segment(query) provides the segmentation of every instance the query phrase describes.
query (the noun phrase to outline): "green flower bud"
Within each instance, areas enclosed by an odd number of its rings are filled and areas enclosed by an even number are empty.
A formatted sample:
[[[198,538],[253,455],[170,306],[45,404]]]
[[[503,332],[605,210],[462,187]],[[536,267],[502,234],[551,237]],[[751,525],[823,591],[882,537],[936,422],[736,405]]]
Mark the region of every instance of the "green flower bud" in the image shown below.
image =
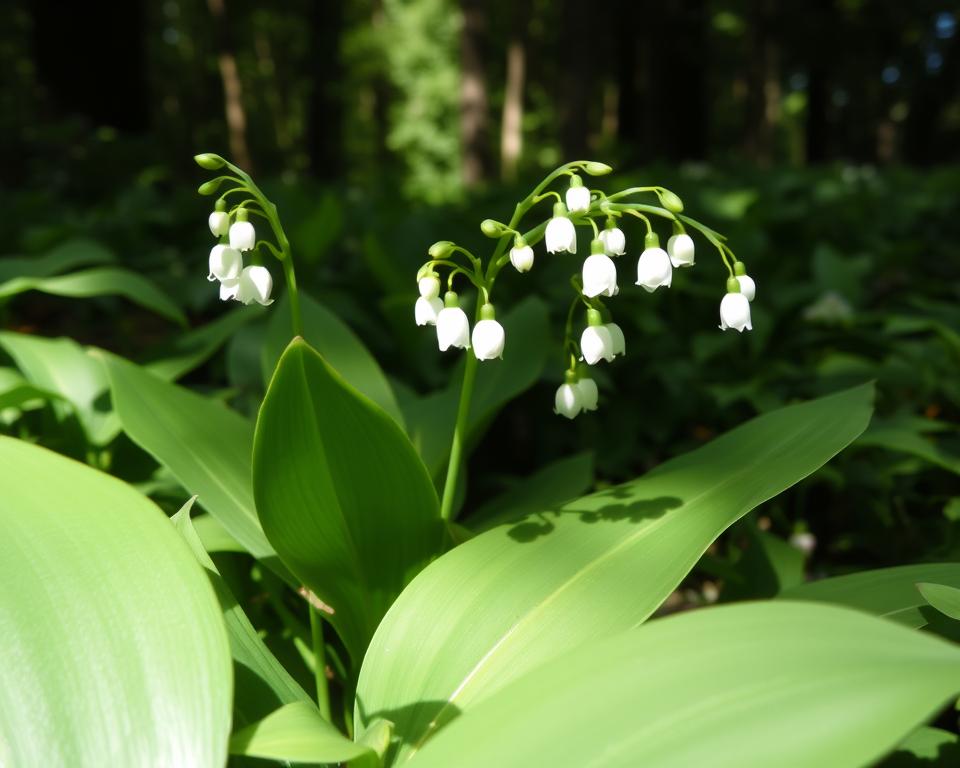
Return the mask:
[[[480,225],[480,229],[485,236],[495,239],[501,237],[504,233],[505,229],[503,224],[491,219],[484,219]]]
[[[658,190],[658,196],[662,205],[668,210],[674,214],[681,213],[684,209],[682,201],[675,193],[665,189]]]
[[[612,167],[603,163],[592,161],[588,161],[582,166],[587,174],[594,176],[599,176],[606,175],[612,172]]]
[[[437,241],[428,249],[428,253],[432,258],[437,259],[445,258],[447,256],[452,252],[454,245],[451,241]]]
[[[222,184],[222,179],[214,179],[201,184],[198,188],[198,194],[207,196],[214,194]]]
[[[226,161],[218,155],[213,153],[202,153],[194,156],[195,162],[202,168],[209,170],[216,170],[225,166]]]

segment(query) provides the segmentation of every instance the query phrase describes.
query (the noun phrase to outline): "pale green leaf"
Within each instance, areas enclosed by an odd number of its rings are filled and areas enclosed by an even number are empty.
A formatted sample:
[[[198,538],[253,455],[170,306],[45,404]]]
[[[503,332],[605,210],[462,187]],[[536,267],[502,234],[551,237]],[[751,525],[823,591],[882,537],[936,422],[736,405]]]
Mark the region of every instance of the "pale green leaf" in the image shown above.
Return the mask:
[[[932,606],[944,615],[956,620],[960,620],[960,588],[935,583],[921,582],[916,585],[923,598]]]

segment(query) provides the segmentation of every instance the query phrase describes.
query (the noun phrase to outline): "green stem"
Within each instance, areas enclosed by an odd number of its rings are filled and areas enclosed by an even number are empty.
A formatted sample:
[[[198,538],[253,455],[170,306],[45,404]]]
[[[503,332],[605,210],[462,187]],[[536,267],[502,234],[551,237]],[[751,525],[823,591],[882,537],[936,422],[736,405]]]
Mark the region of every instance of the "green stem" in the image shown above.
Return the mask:
[[[453,514],[453,508],[461,463],[468,425],[470,405],[478,364],[477,358],[471,351],[467,350],[456,423],[452,441],[446,479],[444,485],[440,510],[442,519],[451,521]]]
[[[322,620],[317,609],[311,604],[309,610],[312,643],[314,658],[314,671],[318,708],[322,717],[329,722],[331,721],[331,711],[329,690],[326,674],[326,657],[322,626]]]

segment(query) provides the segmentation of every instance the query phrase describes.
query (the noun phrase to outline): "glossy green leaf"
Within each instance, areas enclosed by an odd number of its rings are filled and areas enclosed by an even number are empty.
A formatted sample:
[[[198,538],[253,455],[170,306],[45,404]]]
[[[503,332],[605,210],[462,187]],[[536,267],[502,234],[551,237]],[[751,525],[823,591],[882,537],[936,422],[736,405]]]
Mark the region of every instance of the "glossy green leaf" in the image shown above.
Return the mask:
[[[0,366],[0,411],[10,408],[22,408],[32,403],[41,403],[52,400],[58,399],[58,395],[32,385],[15,369]]]
[[[553,768],[656,766],[660,768],[761,768],[858,767],[871,764],[960,690],[960,647],[848,609],[800,603],[767,602],[708,609],[654,622],[553,661],[515,681],[435,735],[411,761],[411,768],[549,765]]]
[[[292,341],[279,363],[259,414],[254,447],[254,487],[260,519],[268,538],[290,569],[336,612],[329,618],[358,663],[379,621],[403,586],[440,550],[442,537],[437,498],[428,474],[399,426],[374,404],[351,387],[303,340]]]
[[[479,366],[468,424],[468,440],[476,439],[483,425],[496,414],[503,405],[534,384],[541,374],[551,348],[546,305],[537,297],[529,297],[499,319],[504,326],[507,340],[502,360],[484,362]],[[463,368],[461,363],[446,389],[421,397],[410,398],[402,404],[410,437],[433,477],[445,468],[456,418]],[[423,332],[433,332],[432,327]]]
[[[272,713],[260,721],[236,733],[230,740],[230,752],[234,754],[299,763],[338,763],[366,759],[365,765],[377,765],[376,755],[371,748],[350,740],[324,719],[313,704],[299,702],[286,705]]]
[[[391,387],[379,365],[360,339],[340,318],[310,296],[301,293],[301,309],[305,340],[324,357],[346,382],[375,403],[400,425],[404,425],[404,418]],[[291,339],[289,311],[284,298],[272,313],[262,351],[262,362],[265,381],[269,381],[281,355]]]
[[[925,582],[916,584],[918,590],[926,601],[944,615],[956,620],[960,620],[960,589],[942,584]]]
[[[253,441],[253,425],[245,418],[216,401],[160,379],[139,366],[109,353],[100,353],[108,375],[114,404],[124,430],[134,442],[167,467],[189,493],[198,496],[200,505],[214,516],[233,537],[258,559],[276,557],[257,520],[252,490],[250,457]]]
[[[234,663],[234,676],[236,683],[234,710],[237,720],[242,723],[254,722],[281,705],[300,701],[312,704],[308,695],[283,667],[266,645],[240,606],[203,546],[190,518],[190,511],[197,497],[193,497],[170,519],[207,573],[221,607]]]
[[[882,616],[914,628],[922,628],[929,621],[922,610],[928,603],[916,588],[916,584],[923,582],[932,582],[960,588],[960,564],[948,563],[931,563],[872,570],[815,581],[784,591],[780,597],[792,600],[806,600],[835,603]]]
[[[525,671],[573,647],[642,623],[678,585],[714,539],[741,515],[804,478],[849,444],[865,428],[871,413],[872,387],[868,385],[763,415],[632,482],[614,487],[479,535],[438,559],[405,590],[383,621],[367,653],[359,679],[357,719],[360,724],[378,716],[394,722],[404,743],[418,743],[434,722],[442,722],[485,697]]]
[[[58,395],[60,399],[53,403],[54,410],[60,419],[75,414],[91,444],[104,446],[120,432],[120,424],[109,400],[109,385],[101,364],[70,338],[47,338],[9,332],[0,332],[0,346],[9,354],[28,381],[37,388]]]
[[[5,586],[0,608],[0,750],[1,764],[15,766],[224,765],[230,722],[232,682],[229,648],[217,600],[204,573],[161,511],[138,492],[115,479],[39,447],[0,437],[0,477],[4,497],[0,509],[0,582]]]
[[[933,727],[921,727],[912,733],[898,745],[896,751],[880,764],[881,768],[954,768],[960,764],[960,740],[956,734]]]
[[[185,326],[186,319],[181,309],[151,281],[140,275],[124,269],[112,267],[95,267],[64,275],[45,277],[17,277],[0,284],[0,299],[5,299],[26,291],[34,290],[54,295],[73,298],[87,298],[111,295],[119,296]]]
[[[40,256],[26,257],[13,256],[0,259],[0,284],[21,277],[49,277],[77,267],[108,263],[114,261],[114,255],[98,242],[85,239],[75,239],[64,242]]]

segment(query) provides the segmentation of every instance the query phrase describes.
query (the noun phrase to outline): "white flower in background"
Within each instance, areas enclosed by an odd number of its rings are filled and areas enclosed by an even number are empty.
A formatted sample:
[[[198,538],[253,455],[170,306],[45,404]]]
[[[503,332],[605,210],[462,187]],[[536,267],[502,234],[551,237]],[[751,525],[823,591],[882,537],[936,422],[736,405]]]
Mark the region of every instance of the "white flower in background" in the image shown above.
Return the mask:
[[[436,325],[437,318],[444,305],[442,300],[438,297],[428,298],[420,296],[415,305],[415,321],[418,326],[429,325]]]
[[[655,291],[658,287],[663,286],[670,287],[672,280],[672,267],[670,259],[667,253],[659,247],[659,241],[656,233],[649,233],[645,239],[645,248],[638,261],[637,271],[638,277],[636,283],[649,292]]]
[[[590,365],[594,365],[602,359],[609,361],[613,359],[613,340],[609,330],[603,324],[600,312],[592,308],[587,311],[587,326],[582,333],[580,341],[581,354],[585,362]]]
[[[584,261],[582,269],[583,292],[585,296],[593,298],[600,295],[613,296],[618,293],[616,279],[616,267],[612,259],[603,253],[603,244],[599,239],[592,242],[592,254]]]
[[[209,215],[208,220],[208,224],[211,232],[216,238],[227,234],[230,226],[230,220],[229,215],[226,211],[216,210]]]
[[[742,333],[744,329],[752,330],[749,300],[740,290],[739,283],[734,277],[727,280],[727,293],[723,298],[720,306],[721,330],[732,328]]]
[[[244,268],[240,275],[235,298],[247,306],[254,302],[266,306],[272,303],[271,294],[273,285],[272,276],[266,267],[260,266],[249,266]]]
[[[427,300],[439,298],[440,290],[440,281],[438,277],[435,273],[430,273],[419,279],[418,284],[419,293],[422,298]]]
[[[582,377],[577,381],[575,385],[580,403],[583,411],[592,411],[597,410],[598,404],[598,388],[595,380],[589,377]]]
[[[585,211],[589,209],[591,195],[589,189],[583,186],[583,182],[579,175],[575,174],[571,176],[570,185],[566,192],[565,197],[566,206],[570,212]]]
[[[210,253],[208,281],[218,280],[223,281],[236,280],[240,276],[243,265],[243,260],[240,252],[223,244],[218,244],[213,247]]]
[[[672,236],[668,239],[667,246],[667,251],[669,255],[672,266],[676,268],[693,266],[695,262],[695,245],[693,239],[685,233],[679,233]]]
[[[444,307],[439,311],[436,321],[438,343],[441,353],[452,347],[467,349],[470,345],[470,331],[468,318],[462,309],[458,305],[458,295],[452,291],[447,291],[444,300]]]
[[[559,202],[554,205],[554,215],[548,223],[545,232],[546,249],[550,253],[565,252],[576,253],[577,245],[576,229],[573,223],[567,216],[567,207]]]
[[[805,320],[816,322],[833,323],[840,323],[852,317],[854,312],[848,300],[835,291],[827,291],[816,301],[804,309],[803,316]]]
[[[511,263],[518,272],[523,273],[529,271],[532,267],[534,263],[534,251],[522,238],[518,236],[513,247],[510,251],[509,256]]]
[[[256,242],[255,230],[252,224],[247,219],[248,215],[245,209],[239,208],[236,215],[236,221],[229,227],[229,239],[230,247],[240,251],[252,250],[255,246]]]
[[[607,227],[599,233],[599,237],[603,244],[604,252],[609,256],[617,256],[625,254],[625,236],[622,230],[615,226],[611,218],[607,223]]]
[[[494,306],[488,303],[481,307],[480,320],[475,325],[472,335],[472,345],[475,356],[479,360],[488,360],[502,357],[505,340],[505,333],[503,327],[495,318]]]
[[[618,324],[611,322],[604,325],[610,335],[612,343],[611,352],[612,354],[610,360],[619,355],[625,355],[625,338],[621,328]]]
[[[578,415],[583,408],[582,398],[580,390],[577,385],[575,378],[575,374],[568,372],[567,377],[567,381],[557,389],[555,396],[555,405],[554,412],[567,418],[572,419]]]

